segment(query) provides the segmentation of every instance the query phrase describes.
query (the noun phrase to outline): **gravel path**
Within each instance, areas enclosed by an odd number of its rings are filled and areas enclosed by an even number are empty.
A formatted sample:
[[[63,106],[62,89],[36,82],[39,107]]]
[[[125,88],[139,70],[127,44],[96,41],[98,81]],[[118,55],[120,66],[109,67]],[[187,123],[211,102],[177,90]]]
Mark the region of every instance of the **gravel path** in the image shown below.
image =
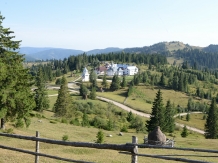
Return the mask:
[[[122,104],[109,99],[97,96],[97,98],[103,101],[110,102],[119,107],[129,112],[129,111],[133,111],[131,112],[133,113],[140,116],[150,118],[150,114],[143,113],[135,110],[127,106]],[[202,130],[200,130],[196,128],[188,126],[186,126],[187,128],[188,129],[198,133],[202,134],[206,133]],[[177,126],[184,127],[184,125],[185,124],[175,123]],[[183,113],[175,115],[176,116],[180,115],[182,116],[188,114],[186,113]],[[202,113],[200,112],[191,112],[194,113]]]
[[[124,110],[128,111],[128,112],[132,111],[132,113],[133,113],[140,116],[148,118],[150,118],[150,114],[143,113],[135,110],[127,106],[117,102],[103,97],[97,96],[97,99],[108,102],[112,103],[117,106]],[[202,134],[206,133],[204,131],[193,127],[187,126],[186,125],[187,129],[188,129],[198,133]],[[73,90],[71,89],[76,88],[73,85],[73,83],[69,83],[68,86],[71,90],[70,91],[77,92],[79,91]],[[188,113],[181,113],[174,116],[175,117],[176,117],[180,115],[183,116],[187,114]],[[176,123],[175,123],[177,126],[184,127],[184,124]],[[49,87],[50,89],[53,88],[61,88],[59,87]],[[55,94],[53,95],[48,95],[51,96],[56,96],[59,94]],[[191,112],[194,113],[202,113],[200,112]]]

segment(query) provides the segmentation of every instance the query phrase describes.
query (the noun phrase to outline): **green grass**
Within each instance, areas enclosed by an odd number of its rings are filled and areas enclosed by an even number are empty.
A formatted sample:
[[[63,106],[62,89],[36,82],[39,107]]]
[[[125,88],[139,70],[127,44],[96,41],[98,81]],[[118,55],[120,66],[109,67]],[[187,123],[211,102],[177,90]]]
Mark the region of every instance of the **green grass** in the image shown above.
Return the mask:
[[[203,113],[201,114],[190,114],[190,121],[186,121],[186,115],[182,117],[184,118],[180,119],[178,118],[174,119],[176,120],[176,122],[183,124],[185,124],[189,126],[194,127],[199,129],[204,130],[204,128],[206,120],[203,120],[204,113],[203,115]]]
[[[54,90],[47,90],[48,95],[51,95],[58,94],[58,90],[56,89],[52,89]]]
[[[50,104],[49,110],[53,110],[52,109],[57,99],[57,96],[49,96]]]
[[[39,131],[40,137],[58,140],[62,140],[62,135],[68,135],[69,141],[86,142],[96,142],[96,135],[99,130],[95,128],[89,127],[91,128],[75,126],[58,122],[55,124],[50,123],[48,119],[42,119],[42,122],[40,123],[37,118],[33,118],[31,124],[29,128],[19,129],[14,129],[14,133],[22,135],[35,136],[35,131]],[[85,148],[79,148],[48,144],[44,143],[40,143],[40,152],[52,155],[69,158],[77,160],[83,160],[104,163],[118,162],[122,163],[126,163],[131,162],[131,156],[127,155],[119,154],[119,151]],[[190,133],[187,138],[182,138],[180,135],[181,131],[181,130],[174,133],[176,143],[175,144],[176,147],[202,148],[217,149],[217,140],[207,140],[201,135],[194,133]],[[214,156],[218,157],[218,154],[211,154],[196,152],[182,151],[158,149],[143,149],[139,148],[139,153],[152,154],[159,155],[157,154],[167,155],[171,155],[184,158],[195,159],[206,161],[216,162]],[[143,139],[146,135],[142,133],[138,133],[132,132],[126,133],[122,136],[118,136],[119,131],[103,131],[105,136],[109,134],[113,134],[113,137],[105,137],[104,143],[111,143],[124,144],[131,141],[133,135],[138,137],[138,143],[143,143]],[[24,163],[33,162],[34,158],[33,156],[16,152],[0,149],[1,155],[0,162],[20,162]],[[0,137],[0,144],[33,151],[35,147],[35,142],[22,140],[17,141],[17,139]],[[174,162],[165,160],[139,157],[139,162],[152,162],[163,163]],[[62,162],[64,161],[59,161],[48,158],[40,157],[40,162]],[[13,127],[9,123],[6,127]],[[168,135],[167,135],[168,138],[173,138]]]
[[[97,95],[100,96],[108,98],[114,100],[118,102],[123,103],[126,97],[127,88],[123,89],[119,89],[118,91],[110,92],[96,92]]]

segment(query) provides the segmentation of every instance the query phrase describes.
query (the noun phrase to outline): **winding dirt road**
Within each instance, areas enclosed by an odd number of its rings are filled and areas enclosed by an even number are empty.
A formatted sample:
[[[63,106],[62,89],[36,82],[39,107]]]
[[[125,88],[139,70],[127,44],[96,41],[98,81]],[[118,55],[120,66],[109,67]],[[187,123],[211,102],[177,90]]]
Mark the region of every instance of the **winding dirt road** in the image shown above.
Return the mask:
[[[117,106],[124,110],[128,111],[129,113],[130,111],[135,114],[143,117],[150,118],[150,114],[143,113],[135,110],[127,106],[117,102],[103,97],[97,96],[97,99],[108,102],[112,103]],[[77,81],[76,80],[71,83],[68,83],[68,88],[69,86],[70,91],[79,93],[78,89],[78,85],[77,87],[75,87],[73,82]],[[187,129],[188,129],[195,132],[202,134],[206,133],[204,131],[193,127],[187,126],[186,125]],[[179,115],[183,116],[187,114],[188,113],[181,113],[176,115],[173,117],[177,117]],[[184,124],[176,123],[175,123],[177,126],[184,127]],[[57,96],[57,94],[53,95],[48,95],[51,96]],[[191,112],[194,113],[202,113],[200,112]],[[54,87],[49,87],[51,88],[49,89],[53,88],[54,88]],[[59,87],[55,87],[55,88],[57,88]],[[77,90],[74,90],[75,89]]]
[[[129,111],[133,111],[131,112],[133,113],[140,116],[150,118],[150,114],[143,113],[135,110],[127,106],[112,100],[105,98],[97,96],[97,98],[103,101],[110,102],[119,107],[129,112]],[[196,128],[188,126],[186,126],[187,128],[188,129],[198,133],[202,134],[206,133],[202,130],[200,130]],[[175,123],[177,126],[184,127],[184,125],[185,124]],[[186,113],[182,113],[180,115],[183,115],[181,116],[188,114]],[[194,113],[202,113],[200,112],[191,112]],[[179,114],[177,115],[175,115],[175,117],[179,115]]]

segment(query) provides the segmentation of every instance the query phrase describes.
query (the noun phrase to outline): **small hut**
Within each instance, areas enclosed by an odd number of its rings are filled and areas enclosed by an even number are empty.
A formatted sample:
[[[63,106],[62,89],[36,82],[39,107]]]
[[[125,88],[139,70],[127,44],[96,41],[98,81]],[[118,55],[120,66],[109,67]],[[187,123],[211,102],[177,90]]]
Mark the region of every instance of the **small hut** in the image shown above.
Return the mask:
[[[157,126],[153,131],[148,134],[148,144],[155,145],[162,145],[166,143],[166,138],[165,133],[164,135],[160,129],[160,126]]]

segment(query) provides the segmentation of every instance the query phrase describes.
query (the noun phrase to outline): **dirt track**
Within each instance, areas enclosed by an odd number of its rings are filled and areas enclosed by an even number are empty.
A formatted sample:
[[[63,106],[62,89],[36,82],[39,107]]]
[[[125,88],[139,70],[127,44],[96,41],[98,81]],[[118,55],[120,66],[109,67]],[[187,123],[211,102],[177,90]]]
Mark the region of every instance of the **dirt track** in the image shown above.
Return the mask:
[[[150,118],[150,114],[143,113],[135,110],[127,106],[122,104],[109,99],[97,96],[97,98],[103,101],[110,102],[119,107],[129,112],[129,111],[133,111],[131,112],[133,113],[140,116]],[[185,127],[188,127],[186,128],[195,132],[197,132],[201,134],[202,134],[206,133],[202,130],[200,130],[196,128],[188,126]],[[176,123],[175,123],[177,126],[184,127],[184,124]],[[179,115],[185,115],[188,113],[182,113]],[[202,113],[200,112],[192,112],[195,113]],[[176,115],[177,116],[180,114]]]
[[[103,101],[109,102],[112,103],[117,106],[124,110],[129,111],[127,112],[132,111],[132,113],[133,113],[140,116],[150,118],[150,114],[143,113],[135,110],[127,106],[112,100],[102,97],[97,96],[97,98]],[[200,130],[196,128],[188,126],[186,126],[187,128],[188,129],[198,133],[202,134],[206,133],[202,130]],[[73,83],[69,83],[68,86],[71,90],[71,91],[75,92],[79,92],[77,90],[73,90],[71,89],[75,89],[75,88]],[[177,126],[184,127],[184,124],[176,123],[175,123]],[[182,116],[188,114],[186,113],[183,113],[175,115],[175,117],[179,115],[181,115]],[[53,88],[58,88],[56,87],[50,87],[50,89]],[[57,96],[57,94],[53,95],[49,95],[52,96]],[[202,113],[200,112],[192,112],[195,113]],[[75,79],[74,83],[76,81]],[[78,87],[77,88],[78,90]]]

